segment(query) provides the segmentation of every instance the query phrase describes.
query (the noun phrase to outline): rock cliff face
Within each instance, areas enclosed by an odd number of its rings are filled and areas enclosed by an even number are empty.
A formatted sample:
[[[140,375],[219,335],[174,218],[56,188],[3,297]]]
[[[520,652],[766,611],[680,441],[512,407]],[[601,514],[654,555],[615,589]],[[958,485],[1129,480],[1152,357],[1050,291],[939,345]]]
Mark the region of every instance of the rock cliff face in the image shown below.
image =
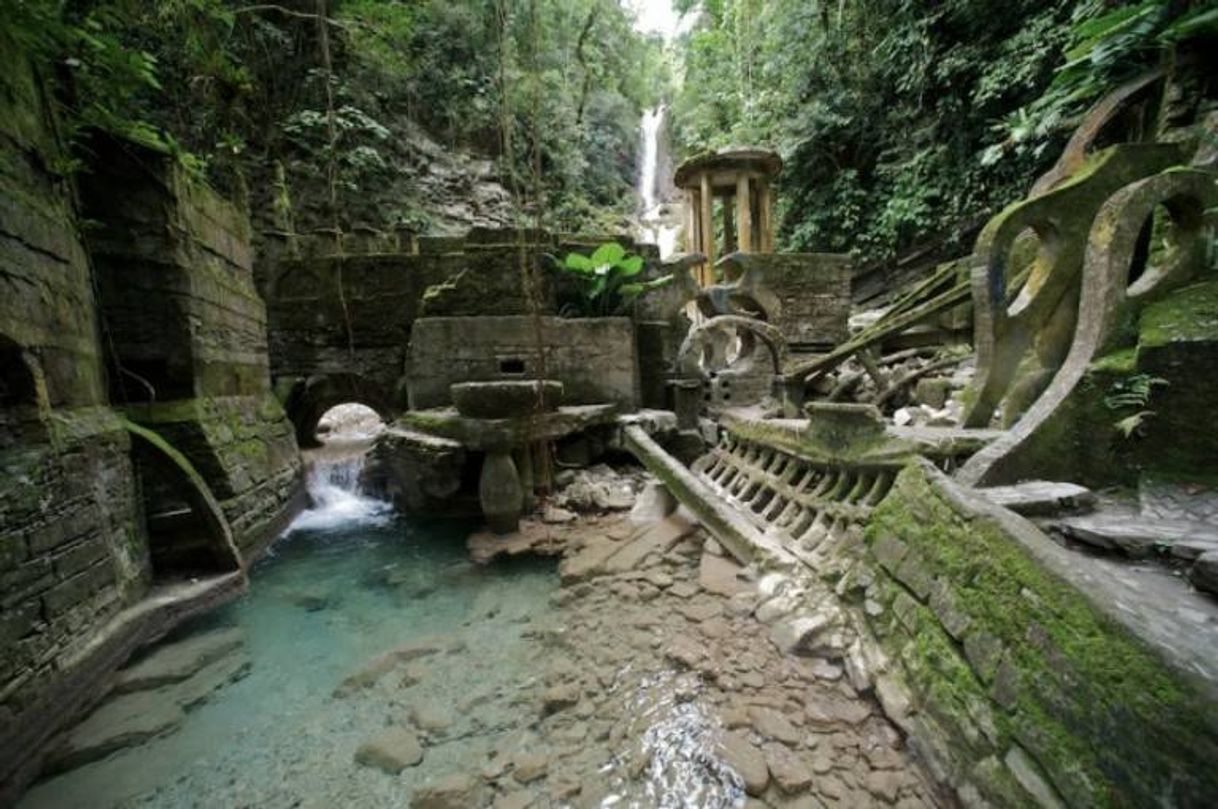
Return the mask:
[[[0,38],[0,93],[11,111],[0,120],[0,805],[36,771],[43,746],[58,728],[95,703],[106,677],[135,647],[243,587],[242,567],[301,496],[301,465],[290,425],[270,391],[264,307],[254,288],[246,218],[177,168],[171,158],[127,143],[96,150],[90,180],[79,187],[54,168],[67,163],[42,84],[13,45]],[[82,213],[94,222],[87,245],[78,224]]]

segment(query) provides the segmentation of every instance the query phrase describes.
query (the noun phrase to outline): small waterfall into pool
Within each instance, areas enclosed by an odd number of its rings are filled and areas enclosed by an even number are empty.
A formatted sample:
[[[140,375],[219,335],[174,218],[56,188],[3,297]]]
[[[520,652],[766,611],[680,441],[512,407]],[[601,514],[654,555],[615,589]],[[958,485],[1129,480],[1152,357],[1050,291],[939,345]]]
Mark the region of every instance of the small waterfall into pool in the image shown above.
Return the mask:
[[[392,505],[369,496],[362,489],[362,480],[367,454],[372,445],[373,437],[362,434],[349,436],[341,434],[330,439],[319,449],[306,453],[307,485],[311,506],[297,517],[287,531],[324,531],[347,527],[387,525],[392,518]]]

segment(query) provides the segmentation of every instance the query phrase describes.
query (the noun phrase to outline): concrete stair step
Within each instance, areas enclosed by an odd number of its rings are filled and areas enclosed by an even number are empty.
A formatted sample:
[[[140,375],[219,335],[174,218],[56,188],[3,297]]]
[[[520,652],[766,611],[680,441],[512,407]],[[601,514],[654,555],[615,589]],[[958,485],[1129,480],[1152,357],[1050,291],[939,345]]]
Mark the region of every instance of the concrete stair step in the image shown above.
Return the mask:
[[[1053,516],[1065,513],[1089,513],[1095,509],[1096,497],[1088,488],[1071,483],[1036,480],[1013,485],[979,489],[978,492],[992,502],[1025,516]]]

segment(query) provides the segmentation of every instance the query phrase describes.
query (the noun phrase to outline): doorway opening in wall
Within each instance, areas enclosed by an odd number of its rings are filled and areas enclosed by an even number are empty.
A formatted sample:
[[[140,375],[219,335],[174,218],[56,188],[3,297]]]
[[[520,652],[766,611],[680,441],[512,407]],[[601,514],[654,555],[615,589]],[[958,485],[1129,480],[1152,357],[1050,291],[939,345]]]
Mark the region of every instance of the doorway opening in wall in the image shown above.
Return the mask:
[[[0,449],[29,440],[33,429],[39,427],[37,386],[34,374],[20,345],[0,334]]]
[[[213,512],[215,508],[171,459],[143,441],[135,443],[133,459],[136,470],[148,539],[151,570],[154,583],[161,584],[236,570],[240,564],[226,535],[221,519]]]

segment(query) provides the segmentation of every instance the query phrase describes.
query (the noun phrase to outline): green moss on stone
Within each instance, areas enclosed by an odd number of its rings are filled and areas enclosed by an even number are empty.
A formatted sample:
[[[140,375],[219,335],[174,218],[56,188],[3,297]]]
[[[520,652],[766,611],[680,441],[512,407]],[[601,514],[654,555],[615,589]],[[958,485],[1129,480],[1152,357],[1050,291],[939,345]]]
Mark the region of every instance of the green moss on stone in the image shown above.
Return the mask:
[[[1039,565],[1028,552],[993,520],[964,514],[938,494],[920,465],[902,471],[891,495],[876,509],[866,534],[869,547],[885,536],[895,536],[919,554],[933,576],[945,578],[958,607],[971,618],[969,633],[985,632],[998,639],[1020,677],[1011,714],[996,708],[995,726],[1000,737],[1014,735],[1035,757],[1067,799],[1102,806],[1144,804],[1169,789],[1185,768],[1198,780],[1188,788],[1218,790],[1218,775],[1202,763],[1218,751],[1207,726],[1215,709],[1188,681],[1165,667],[1159,657],[1093,607],[1080,592]],[[964,671],[964,646],[955,642],[936,624],[928,624],[921,606],[918,636],[902,653],[912,680],[936,716],[964,723],[971,699],[985,698],[987,688],[972,670]]]
[[[1141,314],[1139,326],[1139,345],[1143,347],[1164,346],[1172,342],[1187,341],[1218,341],[1218,281],[1207,281],[1178,290],[1165,298],[1149,305]]]

